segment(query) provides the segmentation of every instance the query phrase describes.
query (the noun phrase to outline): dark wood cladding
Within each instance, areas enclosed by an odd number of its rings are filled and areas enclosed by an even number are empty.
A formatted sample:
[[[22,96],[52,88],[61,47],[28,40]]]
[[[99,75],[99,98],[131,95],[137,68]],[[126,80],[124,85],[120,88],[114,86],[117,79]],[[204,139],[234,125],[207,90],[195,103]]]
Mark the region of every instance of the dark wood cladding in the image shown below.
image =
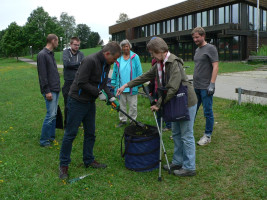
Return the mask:
[[[127,29],[136,27],[168,19],[187,14],[201,11],[213,7],[219,7],[223,5],[231,4],[235,3],[244,2],[251,4],[257,4],[257,0],[187,0],[187,1],[176,4],[159,10],[154,11],[150,13],[134,18],[122,23],[114,25],[109,27],[109,34],[117,33],[118,32],[127,30]],[[266,8],[267,8],[267,0],[260,0],[260,6]]]
[[[251,51],[257,52],[256,51],[257,44],[257,40],[256,36],[251,36],[253,37],[247,37],[247,56],[246,54],[247,58],[250,54],[251,56]],[[259,44],[259,46],[266,45],[267,45],[267,38],[264,38],[260,37]]]

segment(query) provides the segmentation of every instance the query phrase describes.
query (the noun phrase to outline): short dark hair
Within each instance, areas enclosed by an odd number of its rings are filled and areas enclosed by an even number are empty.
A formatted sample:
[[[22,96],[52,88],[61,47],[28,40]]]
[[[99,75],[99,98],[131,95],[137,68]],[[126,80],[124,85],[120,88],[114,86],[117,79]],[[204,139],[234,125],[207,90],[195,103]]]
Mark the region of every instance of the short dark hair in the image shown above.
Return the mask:
[[[102,51],[104,52],[108,52],[108,51],[113,55],[115,55],[117,53],[121,53],[121,49],[120,45],[116,42],[114,41],[112,41],[108,43],[104,46]]]
[[[58,40],[58,37],[54,34],[49,34],[46,39],[47,41],[47,43],[51,43],[53,39],[54,41],[55,39]]]
[[[195,33],[197,33],[201,36],[205,36],[206,34],[204,28],[200,27],[196,27],[196,29],[195,27],[191,33],[192,37]]]
[[[72,37],[70,40],[70,44],[71,44],[75,41],[80,42],[80,39],[77,37]]]

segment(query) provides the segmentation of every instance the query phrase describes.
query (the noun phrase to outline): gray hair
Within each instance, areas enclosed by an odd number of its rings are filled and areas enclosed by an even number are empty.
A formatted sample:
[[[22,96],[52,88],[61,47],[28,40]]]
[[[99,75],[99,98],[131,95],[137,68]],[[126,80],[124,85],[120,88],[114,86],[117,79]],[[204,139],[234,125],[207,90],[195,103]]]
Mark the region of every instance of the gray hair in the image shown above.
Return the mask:
[[[162,38],[158,37],[154,37],[148,42],[147,47],[147,49],[156,53],[163,53],[168,52],[168,46],[164,40]]]
[[[128,41],[130,40],[125,39],[126,40],[121,41],[120,45],[121,49],[123,46],[128,44],[131,50],[132,46],[130,42]]]

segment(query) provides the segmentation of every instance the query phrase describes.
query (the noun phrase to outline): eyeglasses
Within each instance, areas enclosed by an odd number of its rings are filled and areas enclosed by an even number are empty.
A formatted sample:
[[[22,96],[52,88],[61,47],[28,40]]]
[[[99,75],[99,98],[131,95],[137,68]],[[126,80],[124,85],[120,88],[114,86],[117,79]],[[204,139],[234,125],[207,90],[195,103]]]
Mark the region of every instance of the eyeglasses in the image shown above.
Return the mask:
[[[75,46],[80,47],[80,45],[78,44],[71,44]]]

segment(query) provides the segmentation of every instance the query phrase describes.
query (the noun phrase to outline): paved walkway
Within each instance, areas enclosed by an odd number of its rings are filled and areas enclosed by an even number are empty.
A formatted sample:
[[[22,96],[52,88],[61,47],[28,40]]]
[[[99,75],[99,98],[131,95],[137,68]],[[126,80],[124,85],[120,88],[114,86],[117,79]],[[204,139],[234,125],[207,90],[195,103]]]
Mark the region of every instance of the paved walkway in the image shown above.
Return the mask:
[[[240,87],[243,89],[256,91],[263,92],[267,92],[267,70],[265,71],[260,70],[256,71],[246,71],[244,72],[226,73],[218,75],[216,82],[216,90],[214,96],[227,99],[236,100],[238,99],[238,95],[239,94],[235,93],[235,88],[239,88]],[[250,102],[263,104],[267,105],[267,98],[251,96],[247,95],[242,95],[242,102]],[[36,66],[36,62],[30,59],[23,58],[19,58],[19,60],[26,62],[27,62]],[[110,78],[112,74],[112,70],[110,70],[109,76]],[[63,66],[58,64],[58,68],[63,68]],[[192,75],[188,75],[189,79],[192,79]]]

